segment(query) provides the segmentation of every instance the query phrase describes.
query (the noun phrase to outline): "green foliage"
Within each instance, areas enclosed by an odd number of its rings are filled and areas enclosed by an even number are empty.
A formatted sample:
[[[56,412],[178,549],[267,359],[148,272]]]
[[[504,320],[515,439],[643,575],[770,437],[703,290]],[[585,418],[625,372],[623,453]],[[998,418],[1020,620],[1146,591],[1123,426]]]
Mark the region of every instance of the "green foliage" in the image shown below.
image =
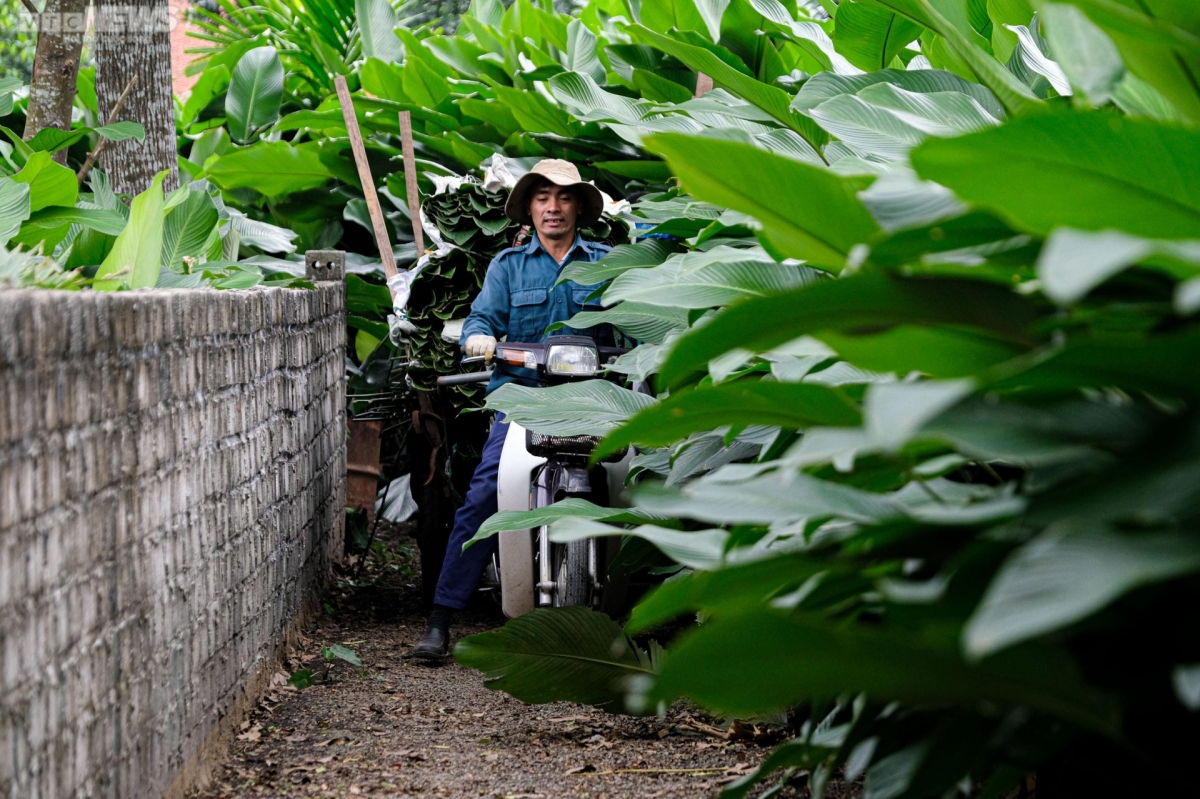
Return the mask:
[[[629,510],[571,504],[496,517],[478,533],[548,524],[554,541],[625,535],[629,564],[673,562],[676,575],[640,601],[626,629],[587,609],[541,610],[458,645],[457,657],[526,701],[577,700],[646,712],[681,695],[730,715],[792,710],[795,737],[728,793],[741,797],[761,778],[804,774],[817,797],[835,771],[864,778],[869,796],[1005,795],[1030,771],[1078,781],[1100,772],[1114,784],[1178,794],[1196,727],[1196,627],[1178,622],[1198,598],[1197,417],[1200,287],[1196,56],[1200,19],[1181,1],[1146,9],[1099,0],[854,0],[822,4],[834,19],[768,0],[640,2],[640,25],[622,4],[592,2],[572,17],[529,3],[476,2],[454,36],[372,0],[272,1],[204,17],[202,79],[181,117],[190,174],[221,186],[219,242],[346,247],[360,274],[348,278],[356,412],[430,388],[459,355],[445,323],[464,317],[490,258],[519,236],[479,178],[503,164],[517,177],[539,157],[565,157],[612,197],[649,192],[588,235],[622,244],[603,260],[562,270],[611,307],[568,321],[583,330],[606,322],[641,344],[610,367],[658,388],[657,399],[602,380],[545,390],[503,387],[486,404],[542,432],[604,436],[600,453],[636,445]],[[408,309],[416,331],[404,349],[385,341],[390,298],[382,283],[331,77],[346,74],[400,260],[415,260],[395,114],[413,113],[418,187],[427,222],[447,244],[421,267]],[[284,73],[275,122],[233,118],[232,77],[247,54],[274,48]],[[693,615],[702,619],[651,661],[627,636]],[[0,229],[34,225],[19,188],[0,193]],[[188,198],[167,212],[164,232],[195,217],[212,218],[202,199]],[[164,234],[171,263],[187,264],[185,236]],[[713,92],[693,98],[699,71],[715,81]],[[623,231],[669,237],[624,244]],[[244,262],[222,280],[254,279]],[[31,156],[14,143],[15,173]]]
[[[572,123],[634,146],[620,161],[654,153],[683,187],[645,196],[629,214],[642,228],[677,238],[622,246],[601,262],[564,271],[614,306],[592,320],[609,322],[644,342],[611,368],[654,383],[657,401],[610,384],[496,391],[487,403],[541,432],[604,435],[596,457],[635,444],[631,509],[570,504],[494,517],[479,533],[549,524],[552,541],[623,535],[675,562],[678,573],[635,606],[625,636],[693,615],[704,621],[672,641],[661,664],[622,681],[609,664],[572,682],[558,672],[564,658],[599,655],[600,638],[617,639],[609,620],[582,609],[542,610],[459,645],[459,659],[498,679],[494,686],[532,702],[572,698],[645,713],[683,696],[726,715],[793,711],[796,737],[726,793],[742,797],[761,779],[803,774],[818,797],[835,771],[864,778],[868,796],[1007,795],[1027,773],[1039,772],[1039,788],[1107,783],[1169,793],[1187,784],[1186,752],[1200,732],[1193,710],[1200,637],[1178,617],[1200,597],[1200,427],[1194,364],[1200,349],[1200,214],[1195,83],[1187,81],[1200,19],[1182,2],[1145,10],[1101,1],[863,0],[838,4],[833,22],[759,17],[771,55],[748,50],[730,25],[743,3],[665,3],[626,30],[641,47],[603,44],[609,28],[591,27],[607,70],[560,71],[528,54]],[[637,69],[671,77],[677,62],[714,77],[718,89],[701,100],[651,93]],[[588,643],[554,632],[584,626],[607,632]],[[803,147],[781,148],[781,134],[800,136]]]

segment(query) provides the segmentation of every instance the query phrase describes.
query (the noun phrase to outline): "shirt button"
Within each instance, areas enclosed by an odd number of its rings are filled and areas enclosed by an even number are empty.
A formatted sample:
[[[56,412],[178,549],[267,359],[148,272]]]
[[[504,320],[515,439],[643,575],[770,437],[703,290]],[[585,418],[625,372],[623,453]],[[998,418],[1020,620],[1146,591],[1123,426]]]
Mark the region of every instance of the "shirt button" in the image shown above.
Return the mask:
[[[556,299],[557,303],[561,304],[563,301],[561,297],[559,297]]]

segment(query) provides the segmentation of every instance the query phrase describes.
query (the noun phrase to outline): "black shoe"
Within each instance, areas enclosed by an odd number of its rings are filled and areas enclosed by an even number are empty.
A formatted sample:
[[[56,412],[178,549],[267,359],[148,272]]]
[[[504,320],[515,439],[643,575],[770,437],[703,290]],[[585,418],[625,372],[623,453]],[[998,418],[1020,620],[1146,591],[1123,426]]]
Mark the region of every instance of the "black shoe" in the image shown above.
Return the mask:
[[[441,661],[447,659],[449,646],[449,634],[450,608],[435,606],[429,620],[428,628],[410,652],[408,657],[431,661]]]

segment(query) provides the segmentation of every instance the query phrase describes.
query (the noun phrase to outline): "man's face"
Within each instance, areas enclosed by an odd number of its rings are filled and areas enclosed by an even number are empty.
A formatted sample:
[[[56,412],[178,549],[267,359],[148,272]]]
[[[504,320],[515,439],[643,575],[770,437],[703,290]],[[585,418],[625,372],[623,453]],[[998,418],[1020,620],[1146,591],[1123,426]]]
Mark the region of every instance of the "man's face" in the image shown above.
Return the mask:
[[[532,192],[529,210],[536,230],[543,239],[557,240],[574,237],[579,204],[576,195],[570,188],[558,186],[549,182],[545,182]]]

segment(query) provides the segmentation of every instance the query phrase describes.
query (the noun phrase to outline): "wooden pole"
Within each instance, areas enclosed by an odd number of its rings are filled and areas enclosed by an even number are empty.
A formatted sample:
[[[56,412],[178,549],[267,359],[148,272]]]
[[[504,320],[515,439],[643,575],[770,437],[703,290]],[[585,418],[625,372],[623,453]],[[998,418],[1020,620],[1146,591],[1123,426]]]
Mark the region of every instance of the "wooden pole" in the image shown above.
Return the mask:
[[[334,79],[354,157],[383,265],[386,277],[390,278],[398,274],[393,251],[367,159],[365,148],[349,91],[344,77],[339,75]]]
[[[713,89],[713,81],[711,77],[702,72],[697,74],[697,83],[694,97],[698,98],[702,96]]]
[[[401,136],[407,199],[412,221],[412,225],[418,259],[425,251],[423,236],[423,229],[421,224],[419,194],[417,183],[411,117],[410,111],[405,110],[398,113]]]

